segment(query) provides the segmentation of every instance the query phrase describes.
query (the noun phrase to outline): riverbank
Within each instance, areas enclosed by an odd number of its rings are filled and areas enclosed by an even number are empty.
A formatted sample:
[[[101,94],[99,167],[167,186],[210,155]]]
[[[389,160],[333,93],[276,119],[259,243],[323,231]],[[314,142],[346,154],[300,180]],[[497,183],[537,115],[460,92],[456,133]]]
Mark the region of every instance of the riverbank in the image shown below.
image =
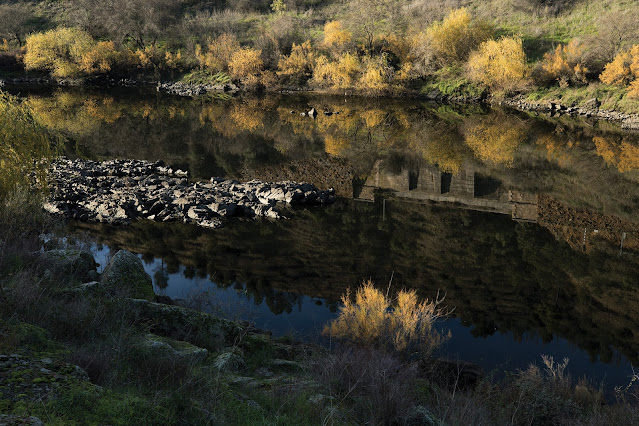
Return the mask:
[[[122,79],[118,80],[101,78],[87,79],[66,79],[58,80],[48,77],[17,77],[0,79],[0,88],[4,86],[27,87],[67,87],[71,86],[104,88],[115,87],[155,87],[157,91],[181,97],[228,97],[246,94],[258,95],[262,93],[325,95],[334,95],[360,97],[368,97],[377,99],[385,97],[396,99],[402,98],[417,99],[441,103],[464,104],[481,104],[497,106],[506,106],[520,111],[549,114],[553,116],[563,115],[605,121],[620,124],[623,130],[632,131],[639,130],[639,113],[627,112],[634,109],[633,105],[625,104],[619,109],[614,109],[615,103],[601,97],[611,97],[604,89],[603,94],[596,90],[571,89],[543,92],[526,92],[505,97],[495,97],[476,89],[454,85],[450,87],[449,82],[431,83],[418,90],[404,90],[400,92],[373,95],[366,91],[346,90],[311,89],[300,87],[290,87],[263,91],[245,90],[232,83],[189,83],[181,81],[161,82],[148,80]]]

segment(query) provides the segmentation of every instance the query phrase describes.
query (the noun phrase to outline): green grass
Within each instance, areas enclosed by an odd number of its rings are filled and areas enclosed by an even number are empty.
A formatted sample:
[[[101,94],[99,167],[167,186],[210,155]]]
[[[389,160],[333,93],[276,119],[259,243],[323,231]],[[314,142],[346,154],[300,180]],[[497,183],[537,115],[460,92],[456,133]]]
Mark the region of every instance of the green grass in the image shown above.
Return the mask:
[[[555,87],[535,89],[527,94],[527,100],[538,102],[556,102],[568,106],[579,106],[596,97],[601,103],[600,109],[605,110],[612,110],[630,114],[635,114],[639,113],[639,99],[634,99],[627,96],[627,89],[620,87],[607,85],[600,83],[593,83],[587,86],[566,88]]]

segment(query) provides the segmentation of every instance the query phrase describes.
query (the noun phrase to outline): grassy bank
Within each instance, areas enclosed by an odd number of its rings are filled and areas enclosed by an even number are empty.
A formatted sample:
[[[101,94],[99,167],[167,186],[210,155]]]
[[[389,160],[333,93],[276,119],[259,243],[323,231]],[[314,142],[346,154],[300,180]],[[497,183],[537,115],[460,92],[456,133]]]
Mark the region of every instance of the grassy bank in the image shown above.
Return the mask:
[[[177,81],[193,84],[226,85],[233,83],[247,90],[312,90],[380,96],[387,95],[430,94],[456,98],[505,97],[520,94],[542,101],[564,100],[572,104],[597,97],[606,109],[637,113],[639,92],[634,62],[639,53],[639,38],[633,18],[639,11],[637,2],[566,0],[550,2],[536,0],[439,2],[383,0],[364,2],[360,0],[336,1],[286,0],[258,2],[229,1],[205,2],[168,2],[164,0],[135,0],[127,6],[118,3],[109,11],[96,2],[17,2],[0,6],[0,51],[0,72],[7,76],[45,75],[64,80],[136,79],[150,81]]]

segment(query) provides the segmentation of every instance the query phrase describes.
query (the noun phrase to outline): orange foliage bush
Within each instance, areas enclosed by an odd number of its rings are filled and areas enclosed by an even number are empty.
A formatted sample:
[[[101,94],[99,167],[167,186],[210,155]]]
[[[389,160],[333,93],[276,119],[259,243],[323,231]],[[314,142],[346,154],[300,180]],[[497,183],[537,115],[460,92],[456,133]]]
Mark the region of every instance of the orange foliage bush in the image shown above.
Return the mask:
[[[620,53],[615,57],[613,61],[607,64],[599,79],[606,84],[624,86],[628,85],[629,90],[628,95],[639,99],[639,44],[626,51]]]
[[[580,44],[577,40],[573,40],[566,45],[558,45],[554,51],[545,53],[541,64],[541,68],[544,80],[549,81],[555,81],[559,82],[560,86],[564,87],[571,83],[583,84],[586,83],[586,74],[588,71],[583,62],[583,52]]]

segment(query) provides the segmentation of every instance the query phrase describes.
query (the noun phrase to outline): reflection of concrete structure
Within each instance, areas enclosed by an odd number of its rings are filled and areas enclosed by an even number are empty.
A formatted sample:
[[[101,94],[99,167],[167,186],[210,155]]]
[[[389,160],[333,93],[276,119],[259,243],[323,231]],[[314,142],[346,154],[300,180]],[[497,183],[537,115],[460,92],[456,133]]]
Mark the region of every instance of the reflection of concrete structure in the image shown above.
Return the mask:
[[[360,199],[373,200],[373,188],[395,190],[394,196],[409,199],[438,202],[455,203],[464,208],[512,215],[512,219],[526,221],[538,221],[537,197],[535,194],[522,193],[517,191],[505,190],[498,181],[478,175],[472,165],[463,166],[455,175],[440,171],[436,166],[423,166],[416,170],[403,169],[396,173],[385,170],[379,160],[371,172],[360,195]]]

